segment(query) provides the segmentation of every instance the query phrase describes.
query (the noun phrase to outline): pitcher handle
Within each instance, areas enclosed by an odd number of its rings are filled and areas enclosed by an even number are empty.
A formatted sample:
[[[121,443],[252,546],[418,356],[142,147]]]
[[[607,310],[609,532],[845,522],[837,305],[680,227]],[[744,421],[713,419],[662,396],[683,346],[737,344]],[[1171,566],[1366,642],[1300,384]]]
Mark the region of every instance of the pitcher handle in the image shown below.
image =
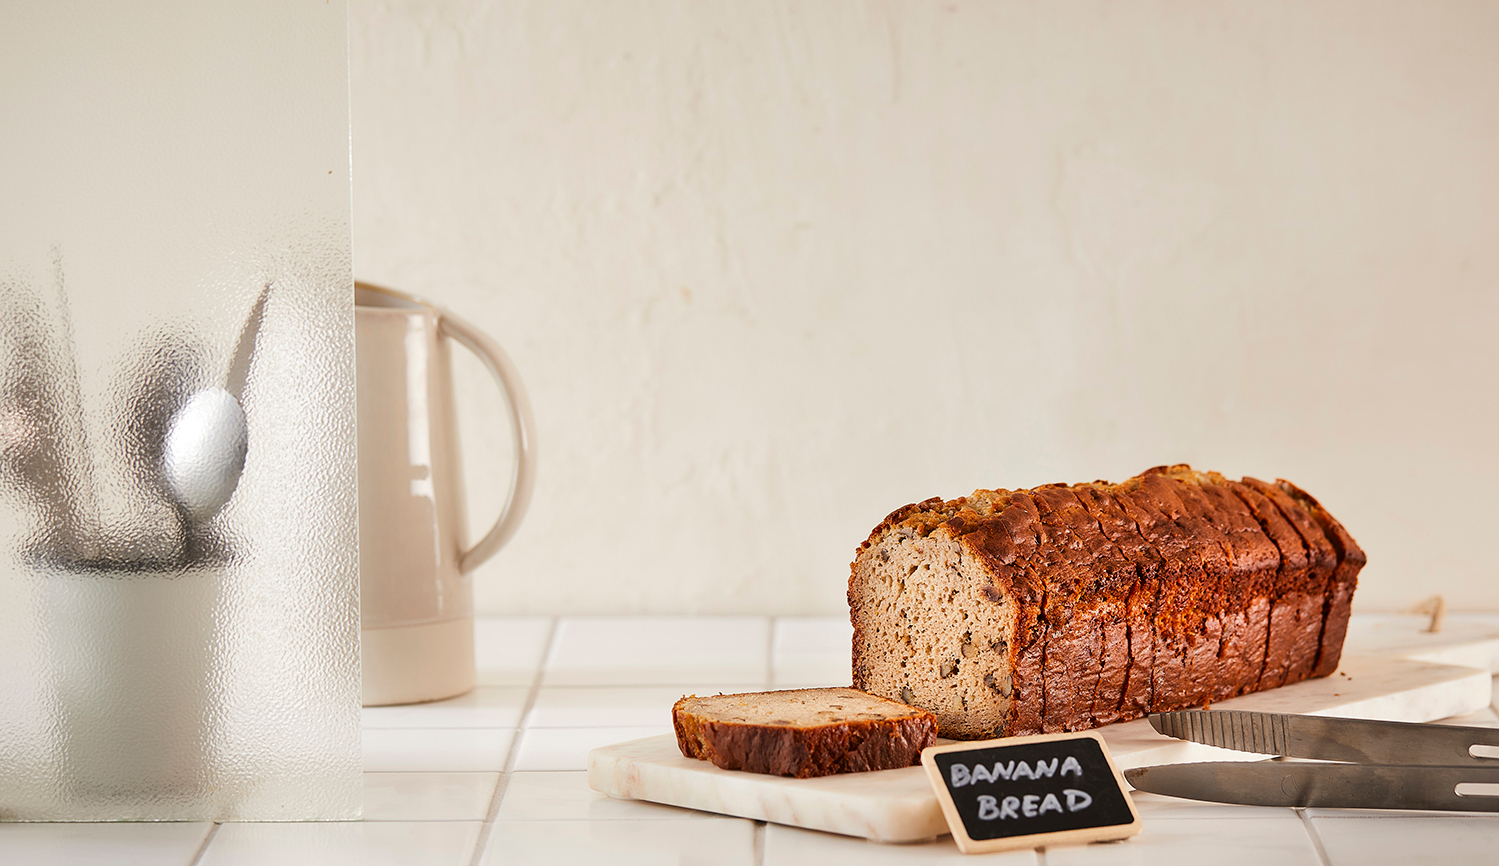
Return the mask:
[[[498,384],[509,402],[515,457],[507,499],[496,521],[483,537],[460,555],[458,565],[461,573],[467,573],[494,555],[516,532],[526,512],[532,496],[535,474],[535,430],[528,399],[518,373],[510,359],[494,340],[462,319],[445,310],[439,310],[438,332],[457,341],[479,358]]]

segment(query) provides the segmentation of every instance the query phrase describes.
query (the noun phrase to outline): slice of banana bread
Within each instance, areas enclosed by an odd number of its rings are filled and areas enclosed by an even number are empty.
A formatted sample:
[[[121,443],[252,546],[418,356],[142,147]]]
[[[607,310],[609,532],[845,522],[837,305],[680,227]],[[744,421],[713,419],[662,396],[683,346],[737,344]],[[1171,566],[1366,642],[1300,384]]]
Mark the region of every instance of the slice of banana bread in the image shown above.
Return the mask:
[[[1330,583],[1338,562],[1336,551],[1321,527],[1300,503],[1280,487],[1252,478],[1245,478],[1244,483],[1270,499],[1303,539],[1308,559],[1307,572],[1302,582],[1288,584],[1282,581],[1279,593],[1272,606],[1271,618],[1272,632],[1291,635],[1279,679],[1271,678],[1276,666],[1267,663],[1264,688],[1302,681],[1312,675],[1320,644],[1323,627],[1323,612]],[[1266,658],[1274,662],[1277,656],[1271,651]]]
[[[1309,494],[1284,479],[1279,479],[1275,484],[1290,495],[1296,503],[1306,509],[1324,531],[1337,556],[1337,563],[1329,580],[1323,613],[1323,621],[1318,650],[1312,676],[1327,676],[1336,670],[1351,611],[1351,599],[1357,583],[1357,576],[1367,561],[1366,554],[1342,525]]]
[[[673,720],[679,747],[685,756],[710,761],[719,768],[802,778],[907,767],[918,763],[922,749],[935,743],[937,727],[933,714],[850,688],[821,688],[682,698],[673,706]]]

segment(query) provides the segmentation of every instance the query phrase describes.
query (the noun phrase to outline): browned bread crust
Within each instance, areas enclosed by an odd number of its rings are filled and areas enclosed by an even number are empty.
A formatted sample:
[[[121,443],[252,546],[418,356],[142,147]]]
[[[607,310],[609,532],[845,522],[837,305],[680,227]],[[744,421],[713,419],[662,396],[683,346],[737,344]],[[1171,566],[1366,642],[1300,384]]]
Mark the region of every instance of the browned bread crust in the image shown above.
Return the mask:
[[[929,712],[849,688],[822,688],[683,698],[673,706],[673,720],[679,747],[685,756],[710,761],[719,768],[801,778],[906,767],[919,763],[920,751],[936,741],[937,719]]]
[[[1049,485],[1029,491],[983,490],[953,501],[933,499],[899,509],[880,524],[858,550],[849,582],[855,687],[934,711],[944,736],[965,739],[1084,729],[1153,712],[1187,708],[1332,672],[1337,666],[1363,552],[1343,527],[1314,499],[1288,482],[1238,481],[1179,465],[1155,468],[1119,484]]]
[[[1367,561],[1366,554],[1344,527],[1311,496],[1283,478],[1275,483],[1309,512],[1324,531],[1336,554],[1337,562],[1330,577],[1324,605],[1318,655],[1312,676],[1326,676],[1336,670],[1351,611],[1351,599],[1357,583],[1357,575]]]
[[[1243,483],[1266,496],[1302,538],[1307,558],[1307,570],[1300,580],[1282,578],[1272,602],[1271,619],[1272,638],[1261,688],[1271,688],[1305,679],[1310,676],[1318,654],[1323,628],[1323,611],[1326,593],[1337,562],[1336,553],[1319,524],[1296,500],[1279,487],[1253,478],[1244,478]]]

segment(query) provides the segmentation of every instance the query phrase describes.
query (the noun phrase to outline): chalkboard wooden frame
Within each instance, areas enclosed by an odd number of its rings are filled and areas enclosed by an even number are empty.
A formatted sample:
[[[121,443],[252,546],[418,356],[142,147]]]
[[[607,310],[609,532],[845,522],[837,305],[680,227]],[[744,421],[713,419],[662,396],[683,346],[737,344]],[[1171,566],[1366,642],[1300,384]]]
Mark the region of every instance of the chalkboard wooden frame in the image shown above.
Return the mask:
[[[1143,826],[1119,771],[1100,734],[1089,731],[965,742],[929,747],[922,752],[921,759],[956,844],[964,854],[993,852],[1021,848],[1125,839],[1138,834]],[[953,753],[973,753],[987,764],[1002,755],[1021,758],[1016,764],[1025,763],[1027,755],[1052,754],[1060,761],[1072,753],[1083,757],[1083,765],[1108,771],[1090,782],[1093,790],[1099,796],[1088,795],[1089,804],[1096,800],[1112,811],[1112,820],[1105,824],[996,836],[975,835],[970,825],[978,814],[970,804],[959,805],[954,791],[967,783],[961,772],[945,776],[943,764],[951,769]],[[992,815],[1001,800],[988,795],[988,808]],[[1035,746],[1058,742],[1056,750],[1037,750]],[[1083,794],[1065,800],[1069,806],[1081,802]],[[1004,830],[1010,828],[986,824],[987,829]],[[1096,753],[1091,745],[1081,744],[1082,739],[1096,743]],[[991,781],[987,771],[982,771],[982,781]],[[1033,812],[1036,797],[1027,805]],[[1055,824],[1058,819],[1053,818],[1042,823]],[[1067,747],[1067,741],[1076,744],[1071,751]],[[964,812],[974,812],[966,822]],[[1013,826],[1024,828],[1026,821]],[[1129,821],[1119,820],[1127,813]],[[1116,790],[1120,799],[1112,799]]]

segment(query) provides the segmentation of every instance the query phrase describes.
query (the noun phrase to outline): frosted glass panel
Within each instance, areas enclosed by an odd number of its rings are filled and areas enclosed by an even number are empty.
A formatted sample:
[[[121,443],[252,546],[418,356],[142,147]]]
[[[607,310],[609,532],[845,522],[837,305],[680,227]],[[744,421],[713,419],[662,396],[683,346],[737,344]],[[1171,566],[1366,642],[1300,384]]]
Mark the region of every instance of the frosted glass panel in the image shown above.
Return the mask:
[[[0,163],[9,166],[0,220],[0,820],[291,820],[357,818],[360,804],[359,655],[345,15],[342,4],[190,2],[19,4],[0,29]]]

